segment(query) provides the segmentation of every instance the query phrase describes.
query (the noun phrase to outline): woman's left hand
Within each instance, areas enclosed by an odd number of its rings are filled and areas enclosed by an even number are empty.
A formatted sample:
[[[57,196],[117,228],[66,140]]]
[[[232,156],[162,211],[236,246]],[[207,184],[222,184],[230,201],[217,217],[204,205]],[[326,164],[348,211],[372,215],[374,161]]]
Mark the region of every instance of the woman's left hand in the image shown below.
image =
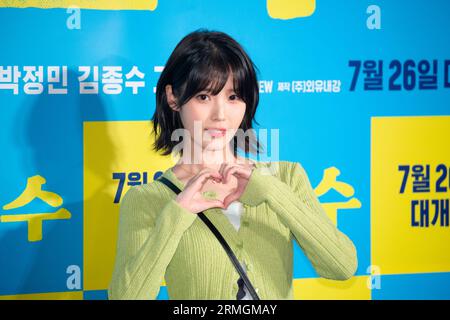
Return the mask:
[[[227,183],[231,175],[234,175],[237,179],[238,184],[235,190],[226,197],[223,201],[225,209],[228,208],[229,204],[234,201],[238,200],[244,191],[248,183],[250,177],[255,166],[253,163],[248,164],[230,163],[223,163],[220,168],[219,171],[223,178],[223,183]]]

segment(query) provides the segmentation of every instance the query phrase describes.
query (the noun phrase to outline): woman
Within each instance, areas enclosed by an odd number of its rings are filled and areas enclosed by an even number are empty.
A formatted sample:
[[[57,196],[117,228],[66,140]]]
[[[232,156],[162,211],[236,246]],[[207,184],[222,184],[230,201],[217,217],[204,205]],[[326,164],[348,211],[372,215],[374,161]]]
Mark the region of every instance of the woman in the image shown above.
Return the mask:
[[[162,174],[182,191],[177,195],[159,181],[130,188],[123,198],[121,204],[116,258],[113,275],[108,291],[108,299],[156,299],[164,278],[170,299],[252,299],[220,242],[196,214],[203,212],[221,233],[245,270],[260,299],[293,299],[292,275],[293,271],[293,238],[297,241],[319,275],[328,279],[345,280],[350,278],[357,269],[356,249],[352,241],[335,227],[324,211],[313,191],[306,173],[299,163],[284,161],[264,163],[237,156],[237,148],[253,153],[259,152],[261,147],[252,130],[252,124],[258,103],[258,84],[254,64],[240,45],[227,34],[200,29],[189,34],[180,41],[169,58],[157,84],[157,103],[153,120],[156,139],[154,147],[165,155],[179,152],[182,156],[176,165]],[[182,130],[184,140],[180,143],[173,131]],[[242,132],[248,134],[242,139]]]

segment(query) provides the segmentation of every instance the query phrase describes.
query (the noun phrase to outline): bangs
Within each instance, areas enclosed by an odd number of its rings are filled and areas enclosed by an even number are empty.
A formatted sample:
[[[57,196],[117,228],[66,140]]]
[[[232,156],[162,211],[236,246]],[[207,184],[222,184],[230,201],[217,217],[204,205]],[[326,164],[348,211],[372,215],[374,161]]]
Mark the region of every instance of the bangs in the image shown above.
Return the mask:
[[[180,93],[184,102],[188,100],[198,93],[204,91],[216,96],[224,87],[231,73],[233,80],[233,91],[245,101],[246,92],[248,96],[250,92],[245,90],[245,85],[246,81],[245,76],[247,73],[245,69],[238,57],[232,54],[224,55],[217,51],[215,53],[206,55],[197,63],[191,65],[193,66],[184,82],[186,85],[184,92]]]

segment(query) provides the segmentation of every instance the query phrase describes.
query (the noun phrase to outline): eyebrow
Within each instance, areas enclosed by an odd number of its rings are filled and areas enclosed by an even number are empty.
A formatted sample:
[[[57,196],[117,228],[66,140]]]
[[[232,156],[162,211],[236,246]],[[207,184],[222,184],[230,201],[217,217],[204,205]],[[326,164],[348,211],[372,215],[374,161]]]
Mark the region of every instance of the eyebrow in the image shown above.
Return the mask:
[[[227,94],[229,92],[233,92],[237,91],[232,88],[230,88],[226,90]],[[199,92],[210,92],[210,88],[207,88],[201,91]]]

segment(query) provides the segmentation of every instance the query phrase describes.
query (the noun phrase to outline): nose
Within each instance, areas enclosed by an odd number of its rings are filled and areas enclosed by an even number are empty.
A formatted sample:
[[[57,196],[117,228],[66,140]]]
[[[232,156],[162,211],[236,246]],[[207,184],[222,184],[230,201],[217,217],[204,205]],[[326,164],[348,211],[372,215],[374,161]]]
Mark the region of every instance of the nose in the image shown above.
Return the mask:
[[[225,120],[225,102],[218,98],[215,104],[213,112],[213,116],[214,120],[218,121],[222,121]]]

